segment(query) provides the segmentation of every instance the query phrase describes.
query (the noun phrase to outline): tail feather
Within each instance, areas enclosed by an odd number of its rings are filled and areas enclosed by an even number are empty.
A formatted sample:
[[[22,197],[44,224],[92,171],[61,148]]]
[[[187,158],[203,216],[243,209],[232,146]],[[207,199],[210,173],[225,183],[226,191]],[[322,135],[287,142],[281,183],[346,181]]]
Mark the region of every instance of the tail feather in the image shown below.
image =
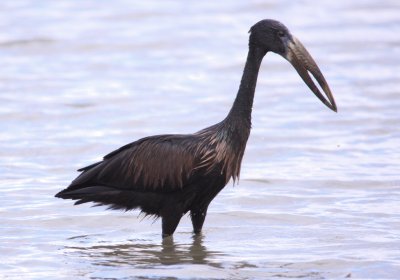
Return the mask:
[[[116,209],[127,210],[140,209],[147,214],[159,216],[163,201],[163,197],[159,194],[148,192],[140,192],[136,191],[122,190],[106,186],[90,186],[72,190],[66,189],[56,194],[55,197],[66,199],[76,200],[75,205],[91,202],[95,202],[95,206],[107,205],[109,209]]]

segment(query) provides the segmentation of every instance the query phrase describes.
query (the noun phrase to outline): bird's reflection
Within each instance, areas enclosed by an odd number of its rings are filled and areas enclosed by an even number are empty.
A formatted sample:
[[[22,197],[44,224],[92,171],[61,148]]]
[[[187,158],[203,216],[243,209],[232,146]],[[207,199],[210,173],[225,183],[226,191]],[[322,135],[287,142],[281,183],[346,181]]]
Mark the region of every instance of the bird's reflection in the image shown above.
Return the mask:
[[[162,248],[160,258],[161,263],[165,264],[177,262],[179,263],[184,262],[190,261],[191,263],[202,264],[207,263],[207,257],[211,256],[213,253],[207,251],[206,247],[203,244],[203,235],[193,235],[192,243],[187,250],[183,250],[180,246],[175,244],[172,237],[163,239],[162,244]]]
[[[118,244],[86,246],[65,246],[65,252],[69,255],[78,255],[90,261],[93,265],[110,266],[116,266],[125,265],[145,267],[151,267],[159,265],[190,264],[205,264],[221,268],[221,264],[212,257],[223,253],[210,251],[204,245],[203,235],[193,235],[191,244],[177,244],[172,237],[163,239],[162,244],[155,244],[145,240],[131,240],[123,244]],[[72,238],[75,239],[81,239],[82,237]]]

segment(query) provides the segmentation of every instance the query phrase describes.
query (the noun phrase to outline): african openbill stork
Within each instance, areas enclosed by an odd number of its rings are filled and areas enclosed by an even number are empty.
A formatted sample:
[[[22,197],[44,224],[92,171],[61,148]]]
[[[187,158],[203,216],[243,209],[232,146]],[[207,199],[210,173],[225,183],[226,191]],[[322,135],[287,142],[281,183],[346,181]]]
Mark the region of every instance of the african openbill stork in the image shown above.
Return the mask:
[[[283,24],[274,20],[262,20],[250,28],[248,55],[239,89],[232,107],[225,119],[216,124],[192,134],[179,135],[171,134],[146,137],[126,145],[106,155],[103,160],[78,170],[82,173],[64,190],[55,195],[60,198],[77,200],[75,204],[94,202],[98,205],[108,205],[110,209],[122,209],[126,210],[139,209],[146,214],[162,218],[162,237],[173,235],[182,216],[189,211],[195,234],[200,233],[204,222],[209,204],[231,179],[238,180],[242,159],[251,128],[251,117],[253,101],[259,69],[263,58],[269,52],[274,52],[288,60],[311,90],[327,107],[336,112],[337,108],[332,94],[324,77],[313,59],[299,40],[291,34]],[[326,94],[327,100],[312,80],[310,72]]]

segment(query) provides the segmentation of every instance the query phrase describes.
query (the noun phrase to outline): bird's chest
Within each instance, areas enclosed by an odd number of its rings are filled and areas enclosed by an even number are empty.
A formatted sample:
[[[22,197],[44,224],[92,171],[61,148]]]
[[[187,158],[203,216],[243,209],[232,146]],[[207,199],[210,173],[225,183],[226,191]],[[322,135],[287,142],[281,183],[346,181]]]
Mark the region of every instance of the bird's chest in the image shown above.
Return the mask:
[[[197,166],[196,171],[202,170],[197,174],[199,174],[209,181],[218,181],[218,187],[221,183],[224,187],[231,178],[236,181],[239,177],[241,164],[250,129],[246,128],[241,129],[239,126],[224,126],[220,129],[210,129],[198,134],[201,138],[200,144],[197,150],[199,154],[195,157],[199,160]]]
[[[225,173],[223,168],[215,166],[214,168],[207,173],[202,173],[195,176],[196,180],[191,184],[189,192],[192,197],[190,205],[188,205],[188,208],[192,208],[194,206],[200,209],[205,209],[208,205],[226,185],[228,181]]]

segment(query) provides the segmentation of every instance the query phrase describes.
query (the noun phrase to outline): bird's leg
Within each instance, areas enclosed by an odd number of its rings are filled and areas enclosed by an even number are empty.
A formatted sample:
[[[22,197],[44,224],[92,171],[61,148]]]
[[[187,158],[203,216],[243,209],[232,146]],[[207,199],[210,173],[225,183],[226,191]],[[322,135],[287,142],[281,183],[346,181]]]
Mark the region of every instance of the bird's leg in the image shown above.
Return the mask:
[[[179,223],[182,216],[182,213],[171,213],[168,215],[166,215],[162,217],[162,237],[164,238],[173,235]]]
[[[199,234],[201,232],[206,216],[207,212],[207,208],[204,210],[191,210],[191,217],[193,228],[193,230],[195,234]]]

